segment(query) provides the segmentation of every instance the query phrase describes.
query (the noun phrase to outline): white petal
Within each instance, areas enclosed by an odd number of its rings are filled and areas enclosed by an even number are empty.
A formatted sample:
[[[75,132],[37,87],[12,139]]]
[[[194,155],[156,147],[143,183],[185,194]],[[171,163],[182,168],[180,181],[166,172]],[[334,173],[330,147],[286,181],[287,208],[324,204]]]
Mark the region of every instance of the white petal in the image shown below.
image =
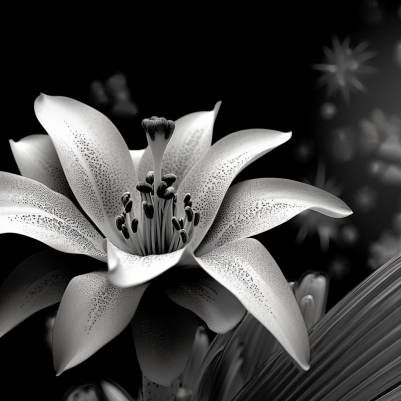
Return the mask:
[[[178,265],[187,264],[191,263],[195,265],[197,264],[193,257],[192,250],[188,246],[175,252],[157,255],[139,256],[125,252],[117,247],[107,240],[107,253],[109,273],[109,278],[112,283],[120,287],[127,287],[142,284],[158,276],[172,267]]]
[[[225,333],[235,327],[245,315],[246,311],[242,304],[236,299],[234,295],[202,269],[183,269],[170,279],[165,286],[165,291],[169,298],[179,305],[190,310],[203,319],[211,330],[217,333]]]
[[[100,262],[82,256],[74,255],[67,255],[57,251],[50,249],[31,256],[18,265],[7,278],[0,288],[0,337],[2,336],[31,315],[42,309],[61,301],[62,296],[70,280],[75,276],[91,270],[98,269]]]
[[[124,389],[116,383],[109,379],[105,380],[100,380],[100,385],[106,396],[108,400],[109,401],[134,401]]]
[[[146,149],[142,149],[138,150],[129,150],[131,157],[136,173],[137,173],[137,182],[144,181],[144,177],[141,178],[138,174],[139,169],[138,171],[140,161],[145,152]]]
[[[134,335],[135,349],[143,376],[160,385],[167,387],[183,372],[191,351],[197,328],[197,319],[195,314],[188,310],[177,305],[168,298],[160,286],[152,284],[145,292],[131,325]],[[173,398],[158,398],[154,399],[168,400]]]
[[[102,246],[103,238],[79,211],[73,203],[66,197],[49,189],[45,185],[31,179],[5,172],[0,172],[0,233],[15,233],[25,235],[38,240],[50,246],[63,252],[84,254],[105,261],[106,257]]]
[[[35,112],[38,119],[50,136],[54,144],[67,179],[77,199],[84,210],[106,237],[123,249],[129,249],[115,228],[115,219],[122,211],[121,196],[124,192],[129,191],[134,202],[139,202],[139,195],[135,188],[137,183],[135,171],[127,145],[115,126],[108,118],[96,110],[84,104],[69,98],[40,95],[35,102]]]
[[[285,142],[291,137],[291,133],[284,133],[276,131],[260,129],[252,129],[237,132],[225,137],[213,145],[205,155],[197,162],[183,181],[178,191],[178,215],[183,217],[184,213],[183,199],[186,193],[191,193],[193,202],[193,209],[199,211],[201,216],[199,224],[196,228],[191,243],[193,250],[197,247],[210,227],[215,217],[228,188],[235,177],[239,172],[252,162],[276,147]]]
[[[335,196],[318,188],[298,182],[279,178],[263,178],[241,182],[229,188],[213,223],[197,250],[197,255],[201,255],[209,252],[215,248],[237,239],[252,236],[271,229],[285,222],[306,209],[311,209],[334,218],[343,218],[353,213],[344,202]]]
[[[78,276],[71,280],[62,298],[55,322],[53,334],[53,359],[55,369],[58,375],[84,361],[119,334],[130,322],[135,312],[147,284],[127,289],[115,287],[109,282],[106,271],[98,271]]]
[[[164,154],[162,164],[162,174],[173,173],[177,175],[178,178],[173,187],[177,190],[182,181],[192,167],[206,152],[211,146],[214,122],[222,102],[218,102],[212,111],[206,112],[195,112],[182,117],[175,121],[175,130]],[[153,170],[152,156],[149,147],[147,147],[139,165],[139,178],[142,182],[148,171]]]
[[[310,356],[308,336],[302,315],[294,296],[286,280],[277,264],[267,250],[256,240],[247,238],[231,242],[211,252],[196,259],[201,266],[209,274],[234,294],[251,314],[264,325],[283,347],[298,366],[305,370],[310,369],[308,364]]]
[[[17,142],[10,140],[10,145],[16,162],[20,171],[21,175],[43,183],[51,189],[68,197],[69,199],[74,200],[73,194],[66,178],[59,159],[51,139],[48,135],[31,135],[23,138]]]

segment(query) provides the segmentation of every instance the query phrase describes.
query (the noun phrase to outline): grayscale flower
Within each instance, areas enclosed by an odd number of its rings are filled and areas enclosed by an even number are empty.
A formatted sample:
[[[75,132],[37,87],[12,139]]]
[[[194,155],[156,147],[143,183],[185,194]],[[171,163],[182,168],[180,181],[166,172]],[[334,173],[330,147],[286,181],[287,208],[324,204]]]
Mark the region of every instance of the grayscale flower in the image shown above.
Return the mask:
[[[247,238],[279,225],[308,208],[335,218],[347,217],[351,212],[345,203],[327,192],[302,183],[283,179],[267,178],[245,181],[228,188],[236,175],[250,163],[288,140],[292,134],[263,129],[253,129],[236,132],[211,145],[213,125],[220,103],[211,112],[196,112],[174,122],[155,117],[142,121],[150,145],[145,149],[131,152],[111,121],[94,109],[70,98],[40,95],[35,102],[35,113],[49,135],[26,137],[12,146],[22,176],[0,172],[0,232],[19,233],[39,240],[61,252],[47,251],[27,260],[13,271],[0,290],[0,332],[1,336],[36,311],[60,301],[53,332],[53,361],[58,375],[82,362],[115,337],[132,321],[136,351],[143,375],[144,389],[154,386],[171,394],[176,390],[190,353],[197,327],[197,315],[216,333],[225,333],[237,325],[248,310],[285,349],[298,367],[308,370],[309,346],[306,328],[298,306],[281,271],[268,251],[257,240]],[[81,271],[76,255],[66,255],[60,252],[85,255],[108,263],[108,273],[101,263],[95,269],[87,261]],[[89,218],[84,216],[67,196],[72,193]]]

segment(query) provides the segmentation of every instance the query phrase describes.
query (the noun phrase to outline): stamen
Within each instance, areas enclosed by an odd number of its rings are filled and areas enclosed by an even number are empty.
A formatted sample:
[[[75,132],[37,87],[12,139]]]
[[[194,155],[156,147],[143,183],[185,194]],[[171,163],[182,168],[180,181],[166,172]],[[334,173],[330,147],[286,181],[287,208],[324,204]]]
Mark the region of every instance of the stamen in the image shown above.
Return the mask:
[[[192,222],[194,215],[194,213],[192,209],[188,206],[186,206],[184,210],[186,215],[186,217],[188,221],[188,222]]]
[[[134,218],[131,223],[131,228],[133,232],[133,233],[137,233],[138,225],[139,221],[138,223],[138,219]]]
[[[145,247],[148,254],[156,253],[155,252],[154,246],[152,246],[154,243],[152,236],[152,226],[151,221],[153,217],[154,211],[153,205],[149,204],[148,202],[144,201],[142,204],[143,210],[146,217],[143,222],[143,234],[145,243]]]
[[[179,225],[178,219],[174,216],[171,221],[172,221],[172,224],[175,229],[175,230],[179,231],[181,228],[180,223]]]
[[[169,187],[177,180],[177,176],[175,174],[169,173],[170,174],[166,174],[160,179],[165,182]]]
[[[152,192],[152,185],[146,182],[146,183],[141,182],[136,185],[136,189],[141,193],[147,194]]]
[[[164,198],[164,194],[168,186],[166,182],[162,181],[158,187],[157,192],[156,192],[158,197],[162,199]]]
[[[182,230],[184,227],[184,222],[182,218],[181,218],[178,220],[181,228]]]
[[[129,239],[130,238],[129,233],[127,228],[124,224],[121,226],[121,230],[123,235],[125,239]]]
[[[124,207],[126,204],[130,198],[130,194],[129,192],[125,192],[121,197],[121,201]]]
[[[184,201],[184,206],[187,206],[189,201],[190,201],[191,197],[191,194],[189,193],[187,193],[184,198],[183,203]]]
[[[149,171],[146,176],[146,182],[151,185],[154,183],[154,173],[153,171]]]
[[[195,227],[199,224],[200,220],[200,213],[197,211],[195,211],[194,214],[194,225]]]
[[[142,204],[145,215],[149,220],[153,219],[154,213],[154,209],[153,205],[152,205],[147,202],[145,200]]]
[[[175,192],[174,187],[171,186],[167,188],[164,193],[163,196],[164,199],[167,200],[175,198]]]
[[[185,244],[187,241],[188,237],[187,232],[183,229],[179,231],[180,236],[183,243]]]
[[[116,219],[116,226],[118,231],[121,231],[121,227],[124,222],[123,218],[120,216],[119,215]]]
[[[125,207],[125,211],[126,213],[130,213],[132,209],[133,203],[133,202],[134,201],[130,200],[126,203]]]

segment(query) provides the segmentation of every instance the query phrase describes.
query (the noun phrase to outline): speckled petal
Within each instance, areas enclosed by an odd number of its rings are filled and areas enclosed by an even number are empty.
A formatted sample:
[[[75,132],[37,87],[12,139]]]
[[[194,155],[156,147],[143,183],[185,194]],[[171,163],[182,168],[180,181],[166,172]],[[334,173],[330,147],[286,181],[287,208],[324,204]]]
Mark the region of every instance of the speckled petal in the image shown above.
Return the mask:
[[[128,251],[128,247],[115,228],[115,217],[122,212],[121,195],[128,190],[135,203],[140,201],[138,192],[135,187],[137,183],[135,169],[127,145],[115,126],[108,118],[96,110],[82,103],[66,97],[48,96],[42,94],[35,100],[35,112],[38,119],[50,136],[54,144],[65,174],[75,196],[84,210],[106,237],[123,249]]]
[[[67,255],[51,249],[36,254],[26,259],[13,270],[2,285],[0,289],[0,337],[5,334],[31,315],[42,309],[59,302],[69,281],[75,276],[82,273],[92,271],[99,268],[100,262],[93,259],[78,255]]]
[[[183,371],[188,360],[196,333],[197,325],[196,315],[172,302],[165,294],[162,288],[152,284],[144,294],[137,311],[132,321],[132,327],[135,343],[135,347],[142,374],[155,383],[168,387]]]
[[[162,166],[162,174],[173,173],[177,175],[177,181],[173,184],[176,191],[182,181],[192,167],[205,153],[211,146],[214,122],[222,102],[218,102],[212,111],[206,112],[195,112],[182,117],[175,121],[175,131],[167,147],[163,157]],[[153,164],[151,152],[149,147],[147,147],[139,165],[139,175],[140,181],[143,181],[147,172],[153,170]]]
[[[166,284],[165,291],[169,298],[179,305],[190,310],[203,319],[211,330],[217,333],[225,333],[235,327],[241,320],[245,316],[246,310],[233,294],[209,275],[202,269],[186,269],[181,271]]]
[[[62,252],[84,254],[105,261],[106,257],[102,245],[103,238],[80,212],[72,202],[63,195],[53,191],[43,184],[28,178],[5,172],[0,172],[0,233],[15,233],[25,235],[38,240]]]
[[[308,337],[304,321],[297,303],[288,283],[277,264],[267,250],[256,240],[247,238],[231,242],[215,250],[196,259],[204,270],[224,286],[238,298],[244,306],[259,322],[263,324],[280,343],[297,365],[304,370],[308,370],[310,354]]]
[[[21,175],[43,183],[51,189],[68,197],[69,199],[74,200],[74,197],[66,178],[55,149],[50,137],[47,135],[37,134],[39,135],[31,135],[23,138],[17,142],[10,140],[9,141],[14,157],[20,171]]]
[[[112,283],[120,287],[127,287],[141,284],[150,280],[160,275],[172,267],[178,265],[189,264],[198,265],[194,259],[192,251],[188,246],[175,252],[165,254],[157,255],[139,256],[125,252],[117,247],[107,240],[107,251],[109,274],[109,278]]]
[[[55,322],[53,334],[53,360],[55,369],[58,375],[84,361],[119,334],[128,325],[134,314],[147,284],[126,289],[115,287],[109,282],[106,271],[98,271],[74,277],[70,282],[62,298]]]
[[[197,247],[212,224],[223,199],[232,181],[239,172],[252,162],[276,147],[290,139],[292,133],[284,133],[276,131],[261,129],[252,129],[237,132],[225,137],[213,145],[209,150],[193,167],[183,181],[178,192],[178,215],[184,215],[184,207],[183,200],[186,193],[191,193],[193,202],[193,209],[200,211],[201,218],[191,241],[193,249]]]
[[[143,149],[139,150],[131,150],[129,151],[131,156],[132,161],[134,165],[135,170],[137,174],[137,181],[139,182],[144,181],[145,178],[144,177],[140,177],[138,173],[139,171],[139,164],[141,159],[144,154],[146,149]]]
[[[335,196],[318,188],[299,182],[277,178],[263,178],[241,182],[229,188],[213,223],[196,252],[198,256],[209,252],[216,248],[234,240],[255,235],[268,230],[285,222],[306,209],[311,209],[334,218],[343,218],[353,213],[344,202]]]

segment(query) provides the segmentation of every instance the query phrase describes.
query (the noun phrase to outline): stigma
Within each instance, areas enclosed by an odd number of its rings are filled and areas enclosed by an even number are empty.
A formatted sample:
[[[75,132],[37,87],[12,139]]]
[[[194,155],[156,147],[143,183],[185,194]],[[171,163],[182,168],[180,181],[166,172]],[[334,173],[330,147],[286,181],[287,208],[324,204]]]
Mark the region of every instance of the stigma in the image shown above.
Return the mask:
[[[191,194],[186,194],[183,200],[185,215],[181,217],[175,216],[176,210],[177,196],[173,185],[178,177],[172,173],[161,175],[162,158],[169,142],[174,132],[175,126],[173,121],[163,118],[153,117],[142,121],[142,127],[144,128],[152,155],[154,170],[147,173],[144,181],[135,186],[141,197],[141,207],[140,216],[135,216],[130,192],[125,192],[121,197],[123,211],[116,219],[116,227],[133,254],[141,256],[174,252],[182,248],[191,241],[194,231],[200,220],[200,213],[192,208]]]

